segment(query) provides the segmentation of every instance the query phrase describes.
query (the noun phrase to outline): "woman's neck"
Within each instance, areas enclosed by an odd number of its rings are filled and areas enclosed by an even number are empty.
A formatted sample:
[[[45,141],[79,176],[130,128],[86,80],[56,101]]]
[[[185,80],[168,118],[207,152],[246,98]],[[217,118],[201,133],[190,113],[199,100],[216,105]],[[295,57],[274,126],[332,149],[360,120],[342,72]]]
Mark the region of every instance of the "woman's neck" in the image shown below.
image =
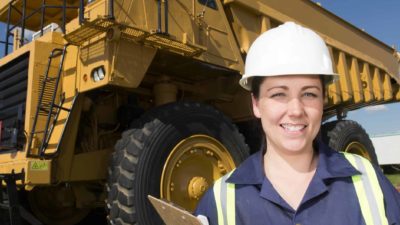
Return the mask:
[[[267,145],[267,150],[264,156],[264,169],[268,172],[277,172],[293,174],[294,173],[307,173],[315,171],[317,164],[317,158],[312,146],[311,146],[303,151],[294,153],[293,152],[285,151],[277,149],[272,146]]]
[[[305,151],[293,153],[281,151],[278,151],[271,146],[267,146],[267,150],[264,156],[264,168],[265,174],[275,189],[284,200],[295,210],[297,210],[316,171],[317,163],[318,159],[312,147],[311,147]]]

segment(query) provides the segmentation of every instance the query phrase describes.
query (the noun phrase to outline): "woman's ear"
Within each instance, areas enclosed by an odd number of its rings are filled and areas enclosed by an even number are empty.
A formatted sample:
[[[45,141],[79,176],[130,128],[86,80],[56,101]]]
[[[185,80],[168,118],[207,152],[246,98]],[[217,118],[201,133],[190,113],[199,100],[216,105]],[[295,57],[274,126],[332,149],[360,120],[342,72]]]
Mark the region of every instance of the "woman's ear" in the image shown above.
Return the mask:
[[[251,93],[252,102],[252,106],[254,115],[256,118],[260,118],[261,117],[259,107],[259,99],[257,98],[252,94]]]

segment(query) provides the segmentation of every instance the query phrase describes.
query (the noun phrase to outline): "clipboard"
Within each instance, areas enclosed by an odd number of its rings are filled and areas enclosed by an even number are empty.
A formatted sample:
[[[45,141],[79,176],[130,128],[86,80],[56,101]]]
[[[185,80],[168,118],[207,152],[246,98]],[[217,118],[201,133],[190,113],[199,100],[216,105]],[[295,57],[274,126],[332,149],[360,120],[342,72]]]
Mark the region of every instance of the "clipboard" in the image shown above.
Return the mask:
[[[154,197],[148,194],[148,198],[151,203],[158,213],[163,220],[166,225],[203,225],[201,221],[196,217],[187,211],[171,204],[165,201]]]

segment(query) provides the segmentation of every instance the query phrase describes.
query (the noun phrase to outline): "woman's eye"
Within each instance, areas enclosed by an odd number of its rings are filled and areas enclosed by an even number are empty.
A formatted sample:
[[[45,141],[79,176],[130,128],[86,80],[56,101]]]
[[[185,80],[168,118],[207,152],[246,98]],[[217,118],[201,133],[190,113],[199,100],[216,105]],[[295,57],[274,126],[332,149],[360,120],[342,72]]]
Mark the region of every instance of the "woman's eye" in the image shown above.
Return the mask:
[[[283,93],[275,93],[270,96],[272,98],[279,97],[283,97],[286,95]]]
[[[312,98],[318,97],[318,95],[314,93],[308,92],[307,92],[303,94],[305,97],[314,97]]]

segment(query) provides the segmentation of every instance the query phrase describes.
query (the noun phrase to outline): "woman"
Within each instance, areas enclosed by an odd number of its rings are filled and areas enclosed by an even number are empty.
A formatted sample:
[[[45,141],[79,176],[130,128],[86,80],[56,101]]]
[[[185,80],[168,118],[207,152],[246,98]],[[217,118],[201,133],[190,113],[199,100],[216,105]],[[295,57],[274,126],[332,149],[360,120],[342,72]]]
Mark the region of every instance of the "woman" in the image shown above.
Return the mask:
[[[353,225],[400,224],[400,195],[385,177],[378,168],[374,168],[370,163],[358,156],[336,152],[321,142],[318,136],[322,120],[325,85],[337,76],[333,71],[329,52],[324,42],[315,32],[291,22],[288,22],[263,34],[254,42],[249,51],[246,60],[245,74],[239,83],[245,88],[251,91],[254,115],[261,120],[266,143],[261,150],[250,157],[235,170],[215,183],[213,188],[208,191],[199,203],[196,214],[206,216],[210,225],[221,225],[308,224],[313,225],[346,224]]]

